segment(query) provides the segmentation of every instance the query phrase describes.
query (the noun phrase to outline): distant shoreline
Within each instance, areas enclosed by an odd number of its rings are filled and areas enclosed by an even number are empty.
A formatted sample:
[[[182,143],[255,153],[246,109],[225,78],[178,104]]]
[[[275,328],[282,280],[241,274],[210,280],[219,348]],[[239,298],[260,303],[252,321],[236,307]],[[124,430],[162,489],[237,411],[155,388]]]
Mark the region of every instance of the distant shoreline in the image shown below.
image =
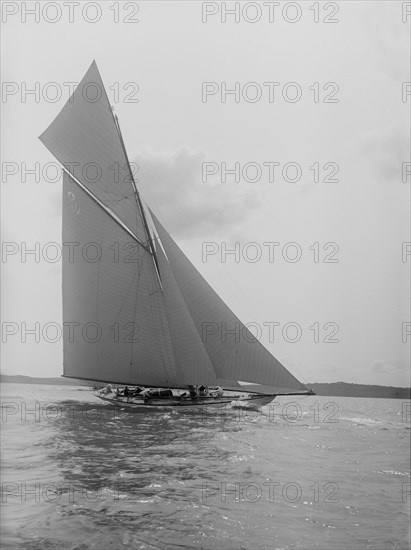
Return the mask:
[[[398,387],[372,385],[358,384],[343,382],[336,382],[334,383],[318,383],[306,384],[319,396],[363,397],[378,398],[411,399],[411,389]],[[2,374],[0,377],[0,383],[36,384],[55,385],[78,386],[94,386],[94,382],[90,381],[71,379],[61,377],[59,378],[51,378],[33,377],[22,375],[8,375]]]
[[[411,389],[407,388],[373,385],[358,384],[343,382],[338,382],[334,383],[318,383],[308,384],[317,395],[324,396],[359,397],[403,399],[407,400],[411,399]]]

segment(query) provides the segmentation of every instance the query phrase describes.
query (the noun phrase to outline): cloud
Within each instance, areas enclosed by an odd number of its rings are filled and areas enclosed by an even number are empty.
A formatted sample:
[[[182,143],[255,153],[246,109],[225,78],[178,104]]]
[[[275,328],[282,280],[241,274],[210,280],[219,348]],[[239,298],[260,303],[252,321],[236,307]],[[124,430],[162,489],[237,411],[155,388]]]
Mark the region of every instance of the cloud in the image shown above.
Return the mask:
[[[356,141],[355,146],[357,148],[359,157],[362,157],[364,162],[368,163],[373,170],[374,176],[386,181],[396,181],[401,184],[401,177],[402,163],[409,159],[409,138],[407,130],[403,123],[399,123],[381,131],[364,134]]]
[[[391,3],[381,2],[370,6],[365,3],[356,5],[357,13],[361,16],[358,20],[365,40],[364,48],[373,53],[374,66],[372,69],[380,70],[381,74],[388,74],[394,81],[399,82],[404,78],[404,68],[407,75],[407,60],[403,53],[409,50],[409,36],[408,25],[402,21],[402,6],[398,5],[398,9],[394,11]]]
[[[195,231],[196,236],[205,237],[212,235],[230,235],[242,232],[252,210],[256,209],[260,203],[260,197],[254,188],[244,188],[240,184],[224,183],[216,176],[203,182],[202,165],[206,157],[203,152],[184,147],[176,151],[159,153],[146,150],[136,152],[132,157],[139,167],[137,176],[139,188],[143,198],[164,223],[169,231],[176,237],[189,239]]]
[[[399,370],[403,370],[406,366],[401,364],[394,365],[387,362],[382,359],[379,359],[374,361],[371,364],[371,368],[373,372],[378,373],[392,373]]]

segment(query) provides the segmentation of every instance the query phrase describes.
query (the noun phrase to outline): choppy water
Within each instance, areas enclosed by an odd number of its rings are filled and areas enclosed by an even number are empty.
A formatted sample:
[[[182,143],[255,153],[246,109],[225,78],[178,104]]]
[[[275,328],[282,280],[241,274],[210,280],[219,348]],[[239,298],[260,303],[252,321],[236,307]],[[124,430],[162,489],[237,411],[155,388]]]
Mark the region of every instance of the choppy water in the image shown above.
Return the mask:
[[[409,549],[410,481],[409,461],[410,429],[410,403],[398,400],[318,397],[280,398],[260,414],[234,410],[211,413],[175,412],[127,412],[101,402],[87,390],[71,387],[4,384],[2,388],[2,501],[2,548],[35,549],[107,550],[112,549],[317,549]]]

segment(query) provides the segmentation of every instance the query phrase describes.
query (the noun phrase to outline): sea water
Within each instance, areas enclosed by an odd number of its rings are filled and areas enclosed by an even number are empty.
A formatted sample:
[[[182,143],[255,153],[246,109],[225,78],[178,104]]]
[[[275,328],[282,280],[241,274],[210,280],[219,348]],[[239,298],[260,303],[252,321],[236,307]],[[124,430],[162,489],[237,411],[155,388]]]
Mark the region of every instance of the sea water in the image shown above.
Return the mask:
[[[2,384],[2,549],[69,549],[73,550],[146,549],[321,549],[326,550],[409,549],[410,489],[410,402],[402,400],[325,397],[280,397],[259,412],[231,409],[199,411],[131,411],[102,402],[84,387]]]

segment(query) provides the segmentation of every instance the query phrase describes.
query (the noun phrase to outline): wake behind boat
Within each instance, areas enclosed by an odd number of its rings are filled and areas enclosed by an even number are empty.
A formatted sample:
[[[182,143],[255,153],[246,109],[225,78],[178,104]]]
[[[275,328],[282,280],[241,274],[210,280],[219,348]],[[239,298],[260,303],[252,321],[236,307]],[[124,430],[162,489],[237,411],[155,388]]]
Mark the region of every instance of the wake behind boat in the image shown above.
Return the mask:
[[[263,346],[209,285],[184,254],[153,212],[145,209],[135,182],[118,121],[110,105],[97,65],[93,62],[83,79],[57,117],[39,138],[63,167],[63,246],[63,291],[63,324],[64,376],[125,386],[118,391],[111,387],[97,393],[99,398],[133,407],[205,407],[237,402],[257,407],[269,403],[277,395],[305,395],[314,393],[298,380]],[[125,387],[134,395],[124,395]]]

